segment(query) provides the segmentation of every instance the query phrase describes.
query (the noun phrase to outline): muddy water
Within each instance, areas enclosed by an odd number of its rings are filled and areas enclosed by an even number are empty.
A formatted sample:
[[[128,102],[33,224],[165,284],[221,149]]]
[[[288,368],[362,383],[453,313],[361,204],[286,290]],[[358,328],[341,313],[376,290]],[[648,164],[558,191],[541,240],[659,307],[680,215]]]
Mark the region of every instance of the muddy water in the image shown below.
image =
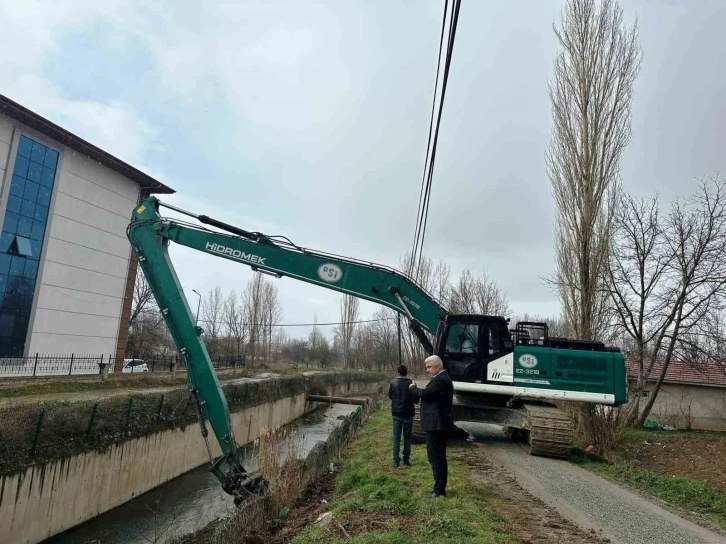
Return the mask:
[[[162,543],[171,537],[178,536],[197,530],[217,518],[223,516],[234,508],[232,498],[223,492],[218,482],[211,474],[207,466],[201,466],[151,491],[69,531],[46,540],[43,544],[135,544]],[[353,412],[358,407],[349,405],[331,405],[301,418],[285,427],[298,430],[302,437],[302,455],[306,455],[317,443],[326,439],[330,432],[340,424],[341,418]],[[252,472],[256,467],[252,448],[249,444],[245,449],[244,466]]]

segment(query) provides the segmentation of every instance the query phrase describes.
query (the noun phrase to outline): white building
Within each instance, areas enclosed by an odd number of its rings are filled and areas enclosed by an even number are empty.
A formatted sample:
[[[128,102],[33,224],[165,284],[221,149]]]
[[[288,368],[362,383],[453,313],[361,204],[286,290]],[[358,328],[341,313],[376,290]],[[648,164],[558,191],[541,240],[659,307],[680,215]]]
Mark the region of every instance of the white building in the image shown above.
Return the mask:
[[[98,355],[124,357],[136,267],[125,231],[135,205],[151,193],[174,193],[172,189],[0,94],[0,262],[0,357],[54,354]]]

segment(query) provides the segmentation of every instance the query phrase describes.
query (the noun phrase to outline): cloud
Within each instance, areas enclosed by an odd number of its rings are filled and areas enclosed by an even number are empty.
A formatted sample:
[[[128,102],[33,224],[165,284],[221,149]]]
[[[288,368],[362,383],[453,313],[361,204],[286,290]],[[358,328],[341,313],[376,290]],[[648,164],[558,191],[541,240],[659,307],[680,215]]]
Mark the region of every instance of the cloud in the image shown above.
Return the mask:
[[[70,0],[58,0],[51,2],[28,1],[20,3],[0,2],[0,18],[3,22],[2,46],[0,50],[0,89],[3,94],[116,156],[132,163],[142,163],[149,150],[153,148],[159,130],[140,116],[131,105],[120,100],[104,97],[99,99],[81,98],[67,95],[60,87],[45,76],[45,63],[60,48],[64,38],[77,32],[80,36],[85,30],[105,21],[121,21],[117,15],[129,10],[129,3],[124,0],[112,0],[101,2],[74,2]]]
[[[0,2],[3,25],[0,82],[2,92],[179,190],[169,202],[249,229],[287,235],[301,245],[391,265],[411,246],[423,166],[442,10],[442,2],[266,1],[147,4],[123,0],[96,2]],[[525,11],[506,3],[470,2],[462,9],[440,136],[425,249],[432,259],[445,259],[456,273],[464,269],[486,271],[508,291],[517,308],[556,308],[558,298],[541,280],[554,268],[553,233],[554,206],[543,164],[551,122],[547,85],[557,45],[550,24],[558,19],[561,1],[532,2]],[[639,15],[645,58],[635,97],[633,135],[622,166],[624,186],[641,194],[689,192],[695,177],[724,169],[721,136],[726,111],[719,93],[725,79],[718,30],[726,20],[726,8],[716,4],[701,10],[688,10],[683,3],[652,8],[649,2],[637,0],[626,7],[626,16]],[[218,283],[227,288],[242,288],[251,273],[246,267],[191,253],[175,252],[183,281],[201,291]],[[278,282],[287,320],[337,319],[338,294],[287,279]]]
[[[76,100],[65,97],[62,92],[35,75],[27,74],[21,76],[11,85],[5,88],[5,93],[11,98],[55,123],[121,159],[136,165],[144,162],[150,150],[157,149],[156,140],[160,130],[143,119],[129,105],[113,100],[106,102],[87,100]]]

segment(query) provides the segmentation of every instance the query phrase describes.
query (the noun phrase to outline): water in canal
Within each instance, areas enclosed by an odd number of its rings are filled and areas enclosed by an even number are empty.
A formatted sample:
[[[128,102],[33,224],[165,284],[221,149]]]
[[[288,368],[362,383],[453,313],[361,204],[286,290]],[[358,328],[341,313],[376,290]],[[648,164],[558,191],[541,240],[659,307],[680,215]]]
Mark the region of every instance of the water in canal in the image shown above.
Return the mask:
[[[46,540],[44,544],[135,544],[164,543],[169,537],[178,536],[197,530],[217,518],[225,515],[235,508],[231,497],[223,492],[220,485],[205,465],[191,471],[122,505],[62,534]],[[340,424],[340,418],[353,412],[358,407],[349,405],[332,405],[300,418],[285,428],[295,428],[303,437],[302,455],[306,455],[315,444],[326,439],[330,432]],[[245,459],[244,464],[249,471],[256,470],[254,459]],[[249,444],[246,451],[251,452]]]

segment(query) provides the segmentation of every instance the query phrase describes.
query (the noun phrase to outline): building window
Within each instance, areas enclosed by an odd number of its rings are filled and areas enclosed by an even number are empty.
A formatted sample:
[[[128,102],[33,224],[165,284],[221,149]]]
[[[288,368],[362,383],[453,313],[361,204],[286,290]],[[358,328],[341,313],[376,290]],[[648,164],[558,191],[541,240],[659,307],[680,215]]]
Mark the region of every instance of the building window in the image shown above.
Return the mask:
[[[49,207],[56,173],[59,153],[25,136],[20,136],[0,238],[0,357],[21,357],[24,352],[41,252],[49,214]]]

